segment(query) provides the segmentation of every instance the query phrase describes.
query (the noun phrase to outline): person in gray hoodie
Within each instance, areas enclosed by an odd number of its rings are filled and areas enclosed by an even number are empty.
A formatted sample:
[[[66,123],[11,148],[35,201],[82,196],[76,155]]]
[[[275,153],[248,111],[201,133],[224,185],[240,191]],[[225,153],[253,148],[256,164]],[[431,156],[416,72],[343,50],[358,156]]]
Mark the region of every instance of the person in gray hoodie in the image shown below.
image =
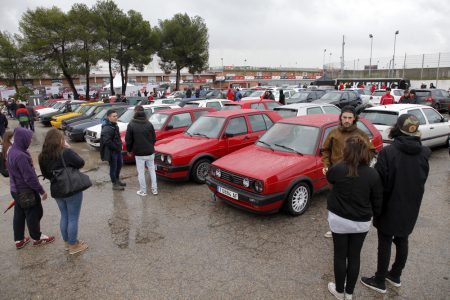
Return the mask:
[[[13,137],[13,144],[9,149],[7,155],[7,167],[10,178],[10,189],[12,197],[15,200],[13,224],[15,245],[17,249],[20,249],[30,242],[30,238],[25,236],[25,221],[26,223],[34,246],[43,245],[53,242],[55,238],[52,236],[48,236],[41,233],[40,226],[40,221],[43,215],[43,210],[41,200],[47,200],[47,194],[40,183],[36,174],[33,164],[31,156],[28,151],[32,138],[33,132],[25,128],[16,128]],[[33,192],[37,204],[27,208],[22,208],[18,200],[21,193]]]

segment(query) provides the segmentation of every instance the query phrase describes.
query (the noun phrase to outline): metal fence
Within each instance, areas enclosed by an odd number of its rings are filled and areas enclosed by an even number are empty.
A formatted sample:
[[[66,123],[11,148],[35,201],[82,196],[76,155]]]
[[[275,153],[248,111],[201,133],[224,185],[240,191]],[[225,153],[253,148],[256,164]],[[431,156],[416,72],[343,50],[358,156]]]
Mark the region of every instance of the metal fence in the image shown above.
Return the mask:
[[[382,77],[406,77],[412,79],[446,79],[450,78],[450,51],[443,53],[438,53],[414,55],[405,54],[391,57],[356,58],[352,60],[346,60],[342,70],[342,62],[333,62],[324,65],[324,71],[331,77],[365,77],[369,78]]]

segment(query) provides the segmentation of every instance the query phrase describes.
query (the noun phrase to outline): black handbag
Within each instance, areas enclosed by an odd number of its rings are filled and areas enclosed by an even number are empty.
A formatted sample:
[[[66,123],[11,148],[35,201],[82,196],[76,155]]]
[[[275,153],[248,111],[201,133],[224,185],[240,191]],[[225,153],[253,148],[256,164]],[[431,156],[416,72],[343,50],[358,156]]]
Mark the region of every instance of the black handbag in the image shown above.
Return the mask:
[[[55,170],[52,172],[53,176],[50,187],[51,195],[54,198],[62,198],[69,197],[77,193],[85,190],[92,186],[92,183],[88,175],[81,173],[78,169],[71,167],[67,167],[64,160],[63,155],[61,155],[62,162],[64,167],[61,169]]]
[[[31,191],[27,191],[25,192],[17,192],[15,201],[16,200],[21,208],[24,209],[30,208],[34,206],[38,203],[38,200],[36,198],[35,192]]]

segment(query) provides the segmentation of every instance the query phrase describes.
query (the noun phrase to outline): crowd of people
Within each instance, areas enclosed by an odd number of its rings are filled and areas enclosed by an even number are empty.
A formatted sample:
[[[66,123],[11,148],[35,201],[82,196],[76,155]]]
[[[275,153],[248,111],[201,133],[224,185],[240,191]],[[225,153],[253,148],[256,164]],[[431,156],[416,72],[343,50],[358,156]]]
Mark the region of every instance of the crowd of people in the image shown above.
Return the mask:
[[[357,127],[358,117],[353,107],[347,106],[341,109],[339,126],[328,134],[323,146],[323,172],[332,188],[327,200],[329,232],[324,235],[333,239],[335,281],[328,284],[328,290],[338,299],[351,300],[359,274],[361,249],[372,222],[377,229],[378,243],[377,271],[373,277],[361,277],[361,284],[382,293],[386,292],[386,281],[397,287],[401,286],[401,276],[408,257],[408,240],[417,220],[429,170],[428,160],[431,153],[429,149],[421,145],[419,126],[419,121],[414,115],[406,114],[399,117],[397,122],[389,133],[394,142],[381,150],[372,168],[371,164],[376,154],[375,149],[367,135]],[[15,113],[21,126],[5,133],[7,124],[1,127],[3,139],[2,160],[6,166],[10,180],[10,192],[15,201],[13,223],[14,241],[17,249],[21,249],[31,241],[36,246],[52,243],[56,237],[43,234],[40,227],[43,210],[41,202],[49,197],[40,183],[28,150],[33,134],[21,117],[27,113],[21,106]],[[158,195],[154,159],[155,131],[141,105],[134,108],[134,117],[128,125],[125,138],[128,155],[135,155],[139,184],[138,196],[147,196],[145,174],[146,168],[151,176],[151,194]],[[53,184],[55,172],[67,166],[79,170],[84,166],[84,161],[65,141],[63,134],[58,129],[51,129],[47,132],[39,157],[39,165],[43,176]],[[100,148],[101,159],[109,164],[110,178],[114,192],[124,190],[126,185],[120,178],[122,163],[122,143],[117,122],[117,111],[110,109],[102,126]],[[76,254],[89,248],[86,242],[78,239],[78,224],[83,198],[83,189],[72,194],[53,196],[60,211],[60,230],[65,247],[69,254]],[[392,242],[396,248],[395,260],[389,271]],[[415,93],[412,89],[403,99],[414,99]],[[30,237],[25,237],[25,222],[27,225]],[[388,90],[384,101],[390,101]]]

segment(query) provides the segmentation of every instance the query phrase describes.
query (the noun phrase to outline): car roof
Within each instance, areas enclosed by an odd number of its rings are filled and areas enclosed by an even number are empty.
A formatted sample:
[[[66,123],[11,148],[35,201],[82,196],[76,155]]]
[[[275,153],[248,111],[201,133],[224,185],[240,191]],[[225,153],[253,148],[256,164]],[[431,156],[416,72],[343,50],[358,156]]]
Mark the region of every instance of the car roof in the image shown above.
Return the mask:
[[[316,107],[331,106],[335,107],[335,105],[324,103],[293,103],[291,104],[285,105],[273,108],[275,109],[273,110],[277,110],[285,108],[289,109],[290,108],[295,108],[295,109],[307,107]]]
[[[403,110],[405,110],[415,108],[430,108],[430,106],[414,104],[392,104],[390,105],[384,105],[367,108],[364,110],[371,111],[371,110],[378,111],[382,111],[399,112]]]
[[[205,99],[203,100],[194,100],[187,102],[190,103],[206,103],[220,101],[224,101],[226,102],[231,100],[223,99]]]
[[[320,127],[326,124],[333,123],[337,123],[339,118],[339,115],[333,114],[312,114],[314,115],[309,115],[293,117],[280,120],[278,123],[283,123],[312,126],[319,127]]]
[[[231,101],[224,104],[225,105],[230,104],[237,105],[235,104],[240,105],[244,103],[249,103],[251,104],[261,102],[275,102],[279,103],[277,101],[268,99],[252,99],[246,100],[242,99],[241,101]]]
[[[243,115],[255,113],[268,112],[272,112],[267,110],[246,109],[238,109],[236,110],[225,110],[214,112],[209,113],[208,116],[219,117],[228,117],[238,115]]]
[[[214,109],[210,107],[183,107],[181,108],[168,109],[162,110],[158,110],[157,113],[168,113],[173,114],[181,112],[186,112],[205,111],[213,111]]]

